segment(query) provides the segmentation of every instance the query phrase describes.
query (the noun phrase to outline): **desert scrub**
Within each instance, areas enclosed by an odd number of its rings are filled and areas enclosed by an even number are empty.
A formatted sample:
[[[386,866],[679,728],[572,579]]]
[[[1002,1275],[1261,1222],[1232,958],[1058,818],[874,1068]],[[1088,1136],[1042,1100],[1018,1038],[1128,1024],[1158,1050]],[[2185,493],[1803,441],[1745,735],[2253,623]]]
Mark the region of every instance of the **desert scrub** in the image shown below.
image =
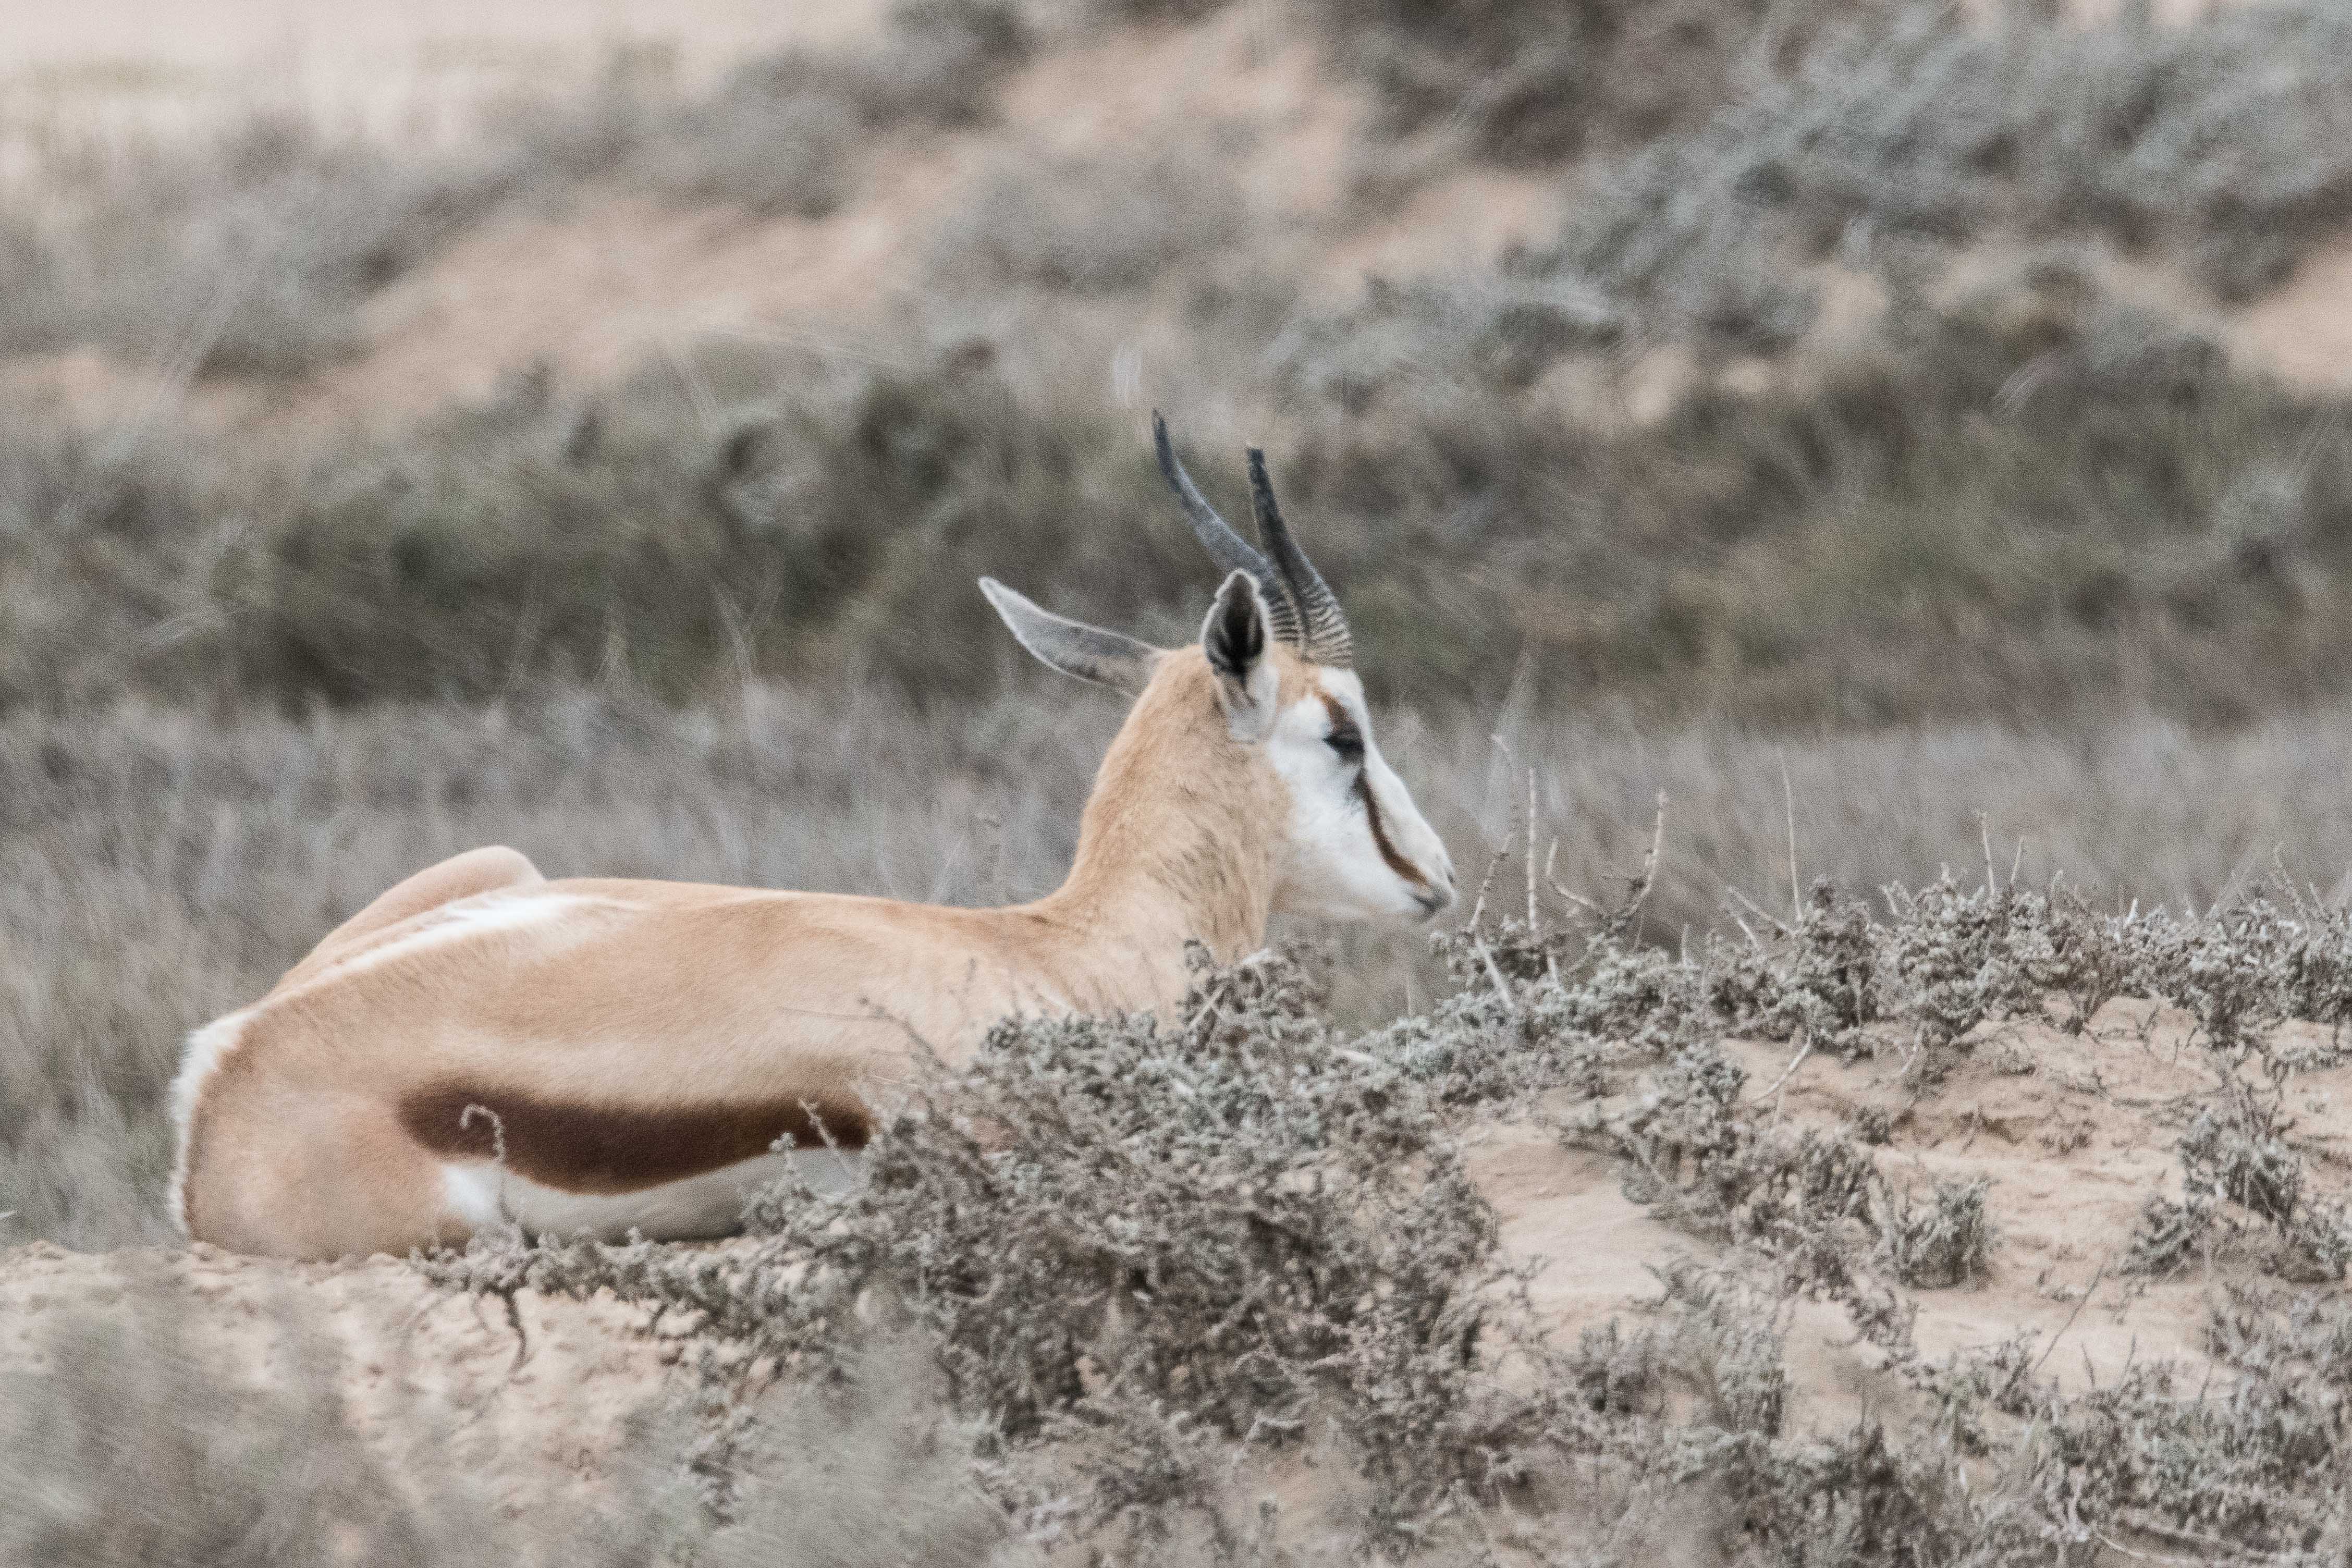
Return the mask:
[[[2010,1468],[1969,1468],[1969,1457],[1988,1451],[1965,1439],[2004,1373],[1977,1366],[1917,1369],[1948,1391],[1909,1418],[1870,1415],[1832,1431],[1801,1431],[1789,1418],[1790,1383],[1783,1357],[1788,1323],[1786,1287],[1755,1271],[1680,1260],[1660,1270],[1661,1295],[1635,1313],[1587,1332],[1566,1362],[1589,1404],[1580,1448],[1601,1497],[1621,1500],[1612,1517],[1604,1513],[1605,1539],[1629,1561],[1643,1561],[1688,1538],[1696,1510],[1713,1510],[1716,1545],[1727,1561],[1791,1565],[1832,1563],[1927,1568],[1959,1563],[2018,1565],[2083,1562],[2080,1527],[2065,1518],[2045,1449],[2003,1447]]]
[[[2282,282],[2302,255],[2339,231],[2352,212],[2350,30],[2338,7],[2305,1],[2210,14],[2178,28],[2129,23],[2091,28],[2011,17],[1988,29],[1939,5],[1844,7],[1804,46],[1754,58],[1712,118],[1651,139],[1592,171],[1591,192],[1549,253],[1521,258],[1518,270],[1580,285],[1657,335],[1769,351],[1790,342],[1809,322],[1811,289],[1788,277],[1792,258],[1838,254],[1902,274],[1941,247],[1988,234],[2104,239],[2177,256],[2223,298],[2247,299]]]
[[[988,120],[1001,78],[1028,57],[1031,33],[1015,7],[998,0],[898,0],[881,39],[865,47],[827,51],[790,50],[745,63],[708,94],[631,114],[632,132],[614,156],[617,176],[673,202],[738,206],[757,213],[823,217],[854,195],[871,141],[892,130],[964,127]]]
[[[1530,0],[1481,0],[1466,5],[1433,4],[1428,0],[1379,0],[1370,5],[1324,4],[1320,17],[1339,62],[1371,84],[1390,130],[1404,132],[1444,121],[1485,157],[1508,163],[1540,164],[1634,143],[1703,122],[1754,74],[1773,68],[1835,19],[1882,9],[1871,0],[1802,0],[1795,5],[1752,0],[1717,5],[1682,0],[1662,5],[1614,0],[1564,6]]]
[[[1102,519],[1160,515],[1150,465],[1100,417],[1061,416],[1028,405],[995,376],[984,348],[838,384],[795,382],[789,360],[719,358],[698,367],[692,388],[657,369],[609,394],[560,397],[541,376],[514,377],[498,395],[402,438],[333,456],[297,485],[271,522],[225,551],[212,579],[234,681],[292,698],[488,697],[530,679],[620,679],[675,700],[764,668],[866,673],[927,694],[976,695],[1001,683],[1013,659],[971,581],[986,572],[1083,605],[1099,620],[1167,633],[1203,575],[1171,528],[1105,527]],[[719,405],[714,428],[697,394]]]
[[[1516,254],[1491,273],[1378,294],[1318,346],[1323,379],[1349,385],[1433,365],[1488,384],[1525,385],[1570,350],[1622,340],[1692,342],[1715,352],[1778,353],[1801,338],[1814,319],[1814,291],[1797,264],[1826,256],[1880,271],[1904,293],[1957,245],[1985,236],[2109,243],[2170,255],[2228,300],[2262,294],[2352,219],[2352,22],[2323,0],[2217,11],[2184,26],[2042,24],[2015,14],[1990,29],[1940,4],[1711,7],[1696,22],[1673,6],[1579,8],[1602,46],[1577,47],[1558,8],[1507,1],[1482,7],[1390,5],[1383,25],[1342,8],[1342,52],[1371,64],[1392,108],[1451,117],[1490,152],[1517,145],[1556,155],[1588,117],[1612,119],[1615,83],[1687,96],[1680,108],[1633,118],[1648,128],[1583,167],[1572,216],[1553,244]],[[1666,43],[1714,61],[1697,76],[1612,69],[1611,52]],[[1543,80],[1590,70],[1609,78],[1596,91],[1529,94]]]
[[[1165,1450],[1165,1436],[1134,1424],[1192,1423],[1228,1439],[1286,1444],[1331,1421],[1380,1499],[1371,1535],[1422,1530],[1452,1508],[1517,1487],[1557,1426],[1548,1384],[1520,1393],[1497,1369],[1539,1349],[1526,1340],[1516,1277],[1496,1260],[1495,1218],[1408,1079],[1343,1047],[1320,1015],[1312,977],[1292,959],[1268,953],[1227,970],[1204,968],[1170,1025],[1142,1017],[1006,1021],[961,1072],[934,1069],[870,1148],[870,1181],[854,1194],[826,1199],[787,1182],[751,1203],[750,1247],[698,1257],[652,1246],[475,1249],[426,1265],[439,1279],[480,1289],[598,1290],[692,1314],[702,1336],[804,1371],[831,1364],[861,1332],[857,1302],[874,1297],[931,1335],[952,1395],[1015,1446],[1046,1436]],[[1116,1488],[1100,1498],[1105,1516],[1149,1500]]]
[[[354,138],[331,135],[305,120],[270,115],[187,142],[114,148],[99,145],[54,153],[48,176],[71,193],[13,224],[9,298],[0,309],[0,342],[17,353],[93,343],[197,374],[293,374],[351,353],[361,343],[360,305],[513,196],[527,181],[523,161],[486,146],[443,153],[399,153]]]
[[[929,243],[930,270],[942,279],[986,297],[1009,286],[1088,295],[1149,286],[1186,262],[1231,246],[1248,227],[1251,216],[1246,200],[1220,161],[1163,147],[1148,155],[1055,155],[1029,147],[1002,157],[940,220]]]
[[[2047,1516],[2068,1496],[2067,1519],[2079,1537],[2109,1541],[2128,1533],[2202,1551],[2288,1562],[2325,1562],[2345,1550],[2346,1521],[2332,1482],[2344,1462],[2347,1388],[2331,1351],[2336,1313],[2329,1300],[2278,1289],[2231,1286],[2216,1292],[2205,1340],[2216,1364],[2201,1371],[2166,1362],[2137,1363],[2113,1382],[2070,1397],[2035,1378],[2012,1379],[2001,1401],[2028,1424],[2015,1456]]]
[[[2044,1352],[2031,1335],[1906,1372],[1926,1397],[1908,1417],[1871,1415],[1826,1433],[1788,1430],[1780,1288],[1747,1270],[1684,1263],[1663,1272],[1661,1298],[1638,1316],[1587,1333],[1570,1361],[1591,1411],[1585,1448],[1626,1500],[1609,1538],[1633,1546],[1654,1540],[1690,1508],[1696,1485],[1725,1504],[1751,1562],[1792,1564],[1834,1562],[1914,1568],[1949,1564],[2084,1564],[2162,1550],[2185,1561],[2326,1563],[2342,1549],[2345,1527],[2334,1481],[2344,1457],[2343,1314],[2326,1299],[2284,1290],[2229,1288],[2215,1301],[2207,1337],[2211,1367],[2145,1360],[2074,1394],[2040,1375]],[[1676,1478],[1672,1489],[1640,1484],[1663,1473]]]
[[[1368,363],[1349,319],[1285,337],[1286,384],[1315,412],[1286,471],[1301,513],[1387,521],[1327,552],[1363,640],[1430,679],[1475,680],[1477,671],[1527,660],[1537,699],[1605,691],[1668,706],[1712,669],[1748,713],[1867,724],[1925,711],[2032,714],[2071,679],[2105,689],[2122,672],[2099,673],[2126,638],[2150,654],[2167,708],[2215,719],[2247,710],[2220,682],[2237,659],[2212,635],[2224,623],[2277,657],[2244,679],[2274,694],[2335,663],[2300,627],[2340,590],[2332,521],[2352,499],[2352,447],[2300,464],[2317,409],[2285,389],[2233,372],[2212,348],[2054,279],[2042,289],[1965,300],[1948,310],[1898,303],[1876,335],[1791,394],[1696,393],[1652,426],[1607,432],[1568,421],[1485,376],[1474,333],[1440,316],[1422,346]],[[1428,588],[1408,592],[1382,569],[1401,542],[1464,611],[1455,626],[1509,626],[1511,636],[1429,637]],[[1583,328],[1568,319],[1552,338],[1512,337],[1570,346]],[[1609,320],[1607,289],[1570,297]]]
[[[1623,1110],[1610,1115],[1592,1106],[1565,1120],[1561,1131],[1570,1144],[1605,1147],[1630,1163],[1624,1191],[1636,1201],[1656,1205],[1675,1222],[1698,1234],[1761,1253],[1779,1263],[1788,1287],[1843,1300],[1874,1339],[1877,1321],[1898,1325],[1903,1310],[1878,1277],[1883,1275],[1918,1289],[1973,1284],[1986,1276],[1999,1237],[1985,1211],[1986,1184],[1938,1184],[1924,1197],[1898,1188],[1881,1172],[1870,1150],[1847,1136],[1811,1127],[1794,1132],[1776,1126],[1769,1106],[1745,1100],[1746,1074],[1711,1045],[1687,1047],[1640,1081]]]
[[[2253,1238],[2257,1223],[2275,1238],[2266,1267],[2283,1277],[2317,1282],[2341,1279],[2352,1257],[2352,1222],[2340,1201],[2308,1190],[2303,1153],[2289,1141],[2294,1121],[2284,1113],[2283,1082],[2290,1069],[2273,1061],[2271,1082],[2258,1086],[2235,1069],[2225,1069],[2214,1102],[2200,1110],[2179,1142],[2183,1191],[2179,1201],[2160,1194],[2148,1198],[2123,1259],[2126,1272],[2169,1275]]]
[[[1812,246],[1825,249],[1858,223],[1876,235],[1956,238],[1999,227],[2039,233],[2102,232],[2126,244],[2163,243],[2190,258],[2217,291],[2242,299],[2282,280],[2304,249],[2336,231],[2352,213],[2352,26],[2338,7],[2307,1],[2210,14],[2180,28],[2130,23],[2091,29],[2020,20],[1982,31],[1939,6],[1916,6],[1889,30],[1831,37],[1789,79],[1727,110],[1688,147],[1643,154],[1701,182],[1684,185],[1681,201],[1702,205],[1719,195],[1782,219]]]

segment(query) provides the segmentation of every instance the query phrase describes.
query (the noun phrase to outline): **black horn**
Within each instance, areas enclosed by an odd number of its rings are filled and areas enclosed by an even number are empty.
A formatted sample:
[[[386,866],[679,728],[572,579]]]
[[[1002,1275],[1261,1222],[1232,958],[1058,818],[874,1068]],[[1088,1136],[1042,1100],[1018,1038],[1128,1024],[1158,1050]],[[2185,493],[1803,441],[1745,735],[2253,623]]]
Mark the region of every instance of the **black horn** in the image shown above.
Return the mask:
[[[1221,570],[1246,572],[1258,582],[1267,606],[1269,627],[1275,637],[1304,650],[1307,645],[1304,621],[1287,583],[1264,554],[1232,529],[1207,502],[1176,457],[1164,420],[1156,410],[1153,415],[1155,446],[1160,469],[1181,504],[1193,532]]]
[[[1309,660],[1335,668],[1352,668],[1352,640],[1348,624],[1335,595],[1293,537],[1277,508],[1261,449],[1251,447],[1247,454],[1254,510],[1258,531],[1281,575],[1286,592],[1298,612],[1303,634],[1297,644]]]

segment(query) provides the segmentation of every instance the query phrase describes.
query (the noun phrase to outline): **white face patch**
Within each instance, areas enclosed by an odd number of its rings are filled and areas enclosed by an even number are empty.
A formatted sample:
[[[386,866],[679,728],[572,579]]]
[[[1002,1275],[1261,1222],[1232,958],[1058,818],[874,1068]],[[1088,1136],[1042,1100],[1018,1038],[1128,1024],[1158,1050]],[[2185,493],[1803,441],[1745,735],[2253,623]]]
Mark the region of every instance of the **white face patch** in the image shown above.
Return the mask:
[[[1381,753],[1374,740],[1360,679],[1351,670],[1316,669],[1317,690],[1282,710],[1266,742],[1269,762],[1289,790],[1292,819],[1276,902],[1281,910],[1326,918],[1430,918],[1452,902],[1454,873],[1444,846]]]

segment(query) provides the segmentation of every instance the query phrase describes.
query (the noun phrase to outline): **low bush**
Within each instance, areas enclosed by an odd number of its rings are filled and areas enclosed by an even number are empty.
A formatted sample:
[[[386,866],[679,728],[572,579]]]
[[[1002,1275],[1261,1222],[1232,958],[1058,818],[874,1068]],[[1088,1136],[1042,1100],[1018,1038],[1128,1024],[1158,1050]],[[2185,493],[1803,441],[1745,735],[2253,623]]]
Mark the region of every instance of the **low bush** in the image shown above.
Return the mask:
[[[1202,969],[1170,1026],[1141,1017],[1002,1023],[966,1069],[929,1071],[919,1094],[870,1147],[868,1184],[845,1198],[824,1198],[787,1180],[746,1210],[755,1246],[697,1258],[651,1245],[509,1250],[492,1245],[428,1268],[448,1281],[488,1289],[606,1289],[693,1318],[698,1332],[802,1370],[824,1364],[862,1334],[859,1303],[877,1296],[931,1335],[954,1397],[1015,1445],[1044,1437],[1164,1450],[1168,1422],[1247,1442],[1297,1444],[1319,1422],[1334,1422],[1375,1497],[1371,1537],[1402,1542],[1450,1510],[1520,1488],[1559,1418],[1541,1396],[1515,1392],[1496,1368],[1535,1352],[1496,1253],[1495,1219],[1404,1078],[1343,1058],[1308,976],[1291,960],[1268,954],[1227,970]],[[1153,1501],[1132,1479],[1098,1491],[1100,1519]]]
[[[935,276],[985,297],[1007,286],[1089,294],[1149,286],[1178,266],[1232,245],[1244,231],[1250,213],[1242,194],[1216,160],[1163,150],[1147,157],[1058,157],[1030,152],[1003,155],[940,221],[930,241],[930,266]]]
[[[1324,5],[1320,21],[1342,66],[1368,79],[1391,128],[1410,131],[1443,120],[1459,127],[1480,154],[1507,163],[1544,163],[1635,143],[1699,124],[1738,92],[1759,68],[1779,65],[1829,24],[1847,16],[1878,9],[1872,0],[1805,0],[1794,5],[1747,0],[1728,5],[1598,0],[1565,6],[1531,0],[1486,0],[1448,5],[1426,0],[1380,0],[1375,5]]]
[[[237,685],[349,700],[392,696],[483,697],[538,679],[619,679],[677,699],[740,674],[789,668],[803,676],[866,674],[935,699],[971,695],[999,684],[1013,656],[973,583],[991,573],[1108,624],[1160,633],[1206,576],[1168,530],[1131,521],[1165,514],[1153,471],[1101,421],[1050,418],[1023,404],[991,373],[952,355],[913,374],[880,374],[834,395],[786,395],[784,366],[708,367],[699,390],[724,401],[718,428],[707,426],[688,392],[653,375],[610,396],[558,401],[526,378],[505,397],[320,470],[268,529],[243,536],[214,570],[223,651]]]
[[[1804,327],[1808,291],[1785,277],[1792,258],[1913,238],[1938,244],[1998,232],[2105,237],[2179,255],[2225,299],[2247,299],[2280,283],[2303,254],[2352,219],[2346,17],[2324,0],[2217,10],[2177,26],[2129,19],[2090,28],[2018,7],[1990,26],[1943,4],[1813,0],[1799,5],[1548,5],[1510,0],[1452,6],[1391,0],[1378,6],[1331,6],[1326,24],[1339,58],[1370,79],[1395,127],[1447,121],[1488,158],[1538,164],[1589,151],[1601,153],[1566,235],[1538,268],[1621,300],[1652,330],[1771,349]]]

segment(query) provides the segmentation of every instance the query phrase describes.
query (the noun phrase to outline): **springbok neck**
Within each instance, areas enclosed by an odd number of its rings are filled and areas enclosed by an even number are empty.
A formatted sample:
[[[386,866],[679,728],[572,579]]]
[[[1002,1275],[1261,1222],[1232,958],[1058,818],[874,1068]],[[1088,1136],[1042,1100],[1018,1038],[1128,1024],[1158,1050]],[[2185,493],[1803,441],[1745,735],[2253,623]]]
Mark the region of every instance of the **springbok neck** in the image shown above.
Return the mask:
[[[1087,931],[1139,943],[1155,954],[1180,953],[1187,939],[1200,939],[1222,960],[1236,959],[1264,945],[1273,906],[1284,802],[1278,779],[1229,736],[1214,698],[1215,678],[1198,647],[1167,655],[1105,754],[1083,813],[1076,857],[1062,887],[1036,906],[1038,912]],[[1302,687],[1295,660],[1285,655],[1285,686]]]

